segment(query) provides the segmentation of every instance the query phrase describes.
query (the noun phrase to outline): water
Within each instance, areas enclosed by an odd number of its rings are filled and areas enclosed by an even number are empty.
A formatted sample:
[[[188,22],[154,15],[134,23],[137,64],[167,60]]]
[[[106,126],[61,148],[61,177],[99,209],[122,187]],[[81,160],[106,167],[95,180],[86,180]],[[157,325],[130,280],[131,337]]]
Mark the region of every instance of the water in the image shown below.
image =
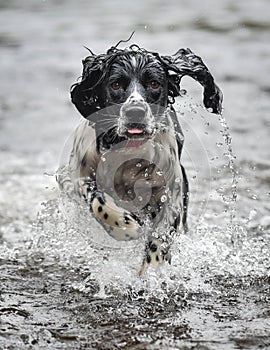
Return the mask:
[[[1,183],[0,242],[1,293],[0,298],[0,349],[262,349],[270,348],[269,294],[270,290],[269,137],[269,2],[265,0],[253,1],[206,1],[200,5],[196,0],[163,2],[86,1],[30,1],[22,2],[14,0],[0,2],[1,29],[0,36],[1,56],[0,179]],[[115,242],[88,216],[81,205],[59,196],[54,177],[65,142],[79,120],[79,116],[69,101],[69,87],[81,73],[80,61],[87,53],[84,44],[98,54],[135,30],[134,42],[148,49],[166,54],[176,52],[179,47],[189,47],[203,57],[224,93],[224,110],[221,118],[207,112],[201,107],[201,87],[189,79],[183,79],[182,88],[188,92],[176,101],[181,123],[186,138],[183,161],[188,173],[191,190],[189,221],[190,233],[176,240],[172,253],[172,266],[164,265],[160,270],[150,269],[144,280],[137,277],[143,250],[143,242]]]

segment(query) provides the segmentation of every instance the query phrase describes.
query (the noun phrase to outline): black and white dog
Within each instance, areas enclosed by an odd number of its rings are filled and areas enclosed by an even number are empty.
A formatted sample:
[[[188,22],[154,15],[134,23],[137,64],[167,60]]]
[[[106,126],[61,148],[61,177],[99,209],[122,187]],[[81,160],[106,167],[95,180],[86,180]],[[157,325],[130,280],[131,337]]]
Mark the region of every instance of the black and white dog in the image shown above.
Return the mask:
[[[140,272],[141,275],[146,271],[148,264],[158,265],[165,260],[170,261],[169,248],[176,233],[185,231],[187,226],[188,190],[188,183],[185,171],[180,161],[184,137],[173,105],[176,97],[180,95],[180,81],[183,76],[188,75],[200,83],[204,89],[204,106],[214,113],[221,113],[222,94],[209,71],[201,59],[189,49],[181,49],[173,56],[163,56],[157,53],[144,50],[135,44],[125,49],[119,49],[117,44],[104,54],[96,55],[91,52],[90,56],[83,60],[83,72],[80,81],[71,87],[71,100],[85,119],[75,131],[73,146],[68,165],[61,170],[57,180],[63,191],[72,183],[74,192],[84,197],[92,213],[111,236],[118,240],[138,239],[146,229],[148,233],[145,254]]]

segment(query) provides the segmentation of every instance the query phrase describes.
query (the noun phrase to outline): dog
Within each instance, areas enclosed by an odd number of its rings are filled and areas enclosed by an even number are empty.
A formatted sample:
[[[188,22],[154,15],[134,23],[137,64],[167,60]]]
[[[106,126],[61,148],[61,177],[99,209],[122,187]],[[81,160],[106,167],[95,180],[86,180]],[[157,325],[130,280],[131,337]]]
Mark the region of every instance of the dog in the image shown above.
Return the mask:
[[[69,164],[59,170],[57,180],[60,187],[64,192],[71,186],[70,191],[84,198],[92,214],[111,236],[118,240],[128,240],[137,239],[147,232],[146,247],[139,275],[143,275],[150,264],[157,266],[166,261],[171,262],[170,247],[176,234],[187,231],[187,216],[189,196],[189,188],[187,176],[181,160],[184,138],[174,107],[175,98],[181,94],[180,81],[183,76],[188,76],[199,82],[203,88],[203,104],[211,113],[220,114],[222,110],[222,93],[202,59],[194,54],[190,49],[180,49],[174,55],[164,56],[156,52],[150,52],[134,44],[123,49],[118,48],[120,42],[115,46],[111,47],[106,53],[97,55],[89,50],[91,54],[83,60],[83,71],[80,80],[71,86],[71,101],[84,118],[82,123],[76,128]]]

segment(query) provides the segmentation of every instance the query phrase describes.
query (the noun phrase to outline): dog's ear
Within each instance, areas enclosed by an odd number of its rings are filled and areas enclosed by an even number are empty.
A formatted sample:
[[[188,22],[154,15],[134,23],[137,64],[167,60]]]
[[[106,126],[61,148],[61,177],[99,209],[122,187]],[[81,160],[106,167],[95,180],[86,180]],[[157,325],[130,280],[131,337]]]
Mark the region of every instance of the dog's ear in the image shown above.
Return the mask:
[[[203,86],[204,90],[203,96],[203,101],[206,108],[213,113],[220,114],[222,110],[222,104],[223,96],[221,91],[214,81],[213,77],[204,63],[200,57],[195,55],[190,49],[180,49],[177,53],[171,56],[160,56],[167,69],[169,73],[169,95],[171,94],[172,97],[179,96],[180,92],[180,88],[179,87],[181,78],[186,75],[191,77],[197,81]],[[178,82],[175,76],[175,73],[178,77]]]
[[[169,72],[168,77],[168,92],[169,98],[172,100],[168,102],[174,103],[174,98],[180,95],[180,77],[176,74],[170,74]]]
[[[71,100],[75,105],[79,112],[87,119],[91,119],[91,115],[100,109],[102,105],[101,84],[105,75],[103,67],[103,63],[102,59],[98,56],[93,55],[86,58],[82,61],[83,65],[83,71],[80,82],[76,83],[71,86]]]

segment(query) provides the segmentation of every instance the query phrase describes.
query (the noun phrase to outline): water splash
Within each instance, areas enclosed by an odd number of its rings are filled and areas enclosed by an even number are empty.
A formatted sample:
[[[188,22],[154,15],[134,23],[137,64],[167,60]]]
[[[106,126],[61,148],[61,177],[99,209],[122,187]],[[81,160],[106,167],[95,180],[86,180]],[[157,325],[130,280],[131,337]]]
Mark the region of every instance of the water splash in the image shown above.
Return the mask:
[[[143,298],[157,298],[164,301],[174,292],[183,295],[184,291],[210,293],[211,287],[205,282],[215,276],[264,276],[270,267],[270,257],[266,250],[269,243],[269,238],[265,237],[258,240],[256,236],[248,237],[243,227],[238,229],[238,247],[237,254],[229,242],[232,232],[230,227],[224,226],[211,226],[202,219],[199,225],[190,230],[189,235],[183,235],[176,240],[172,248],[172,265],[165,264],[159,268],[150,267],[145,278],[139,278],[138,273],[143,256],[144,242],[140,241],[127,246],[127,242],[117,242],[108,236],[104,231],[93,219],[89,219],[89,213],[76,206],[68,209],[68,216],[66,204],[57,200],[48,202],[40,213],[37,222],[33,227],[34,235],[31,243],[26,249],[19,252],[21,259],[25,259],[32,264],[41,268],[50,264],[56,265],[59,269],[63,268],[68,270],[71,275],[69,286],[72,290],[87,294],[94,294],[98,298],[108,298],[115,294],[137,296],[143,292]],[[81,277],[74,281],[74,274]],[[71,211],[77,220],[71,219]],[[17,250],[16,259],[20,258]]]
[[[235,223],[236,211],[237,193],[238,177],[238,173],[236,169],[235,161],[236,157],[234,154],[232,146],[232,137],[226,120],[223,114],[219,114],[219,121],[222,128],[221,133],[223,137],[225,144],[227,148],[227,152],[223,154],[225,158],[226,157],[228,162],[227,165],[230,171],[231,175],[231,187],[230,189],[231,195],[228,197],[223,196],[224,202],[228,205],[230,213],[230,221],[229,228],[232,234],[231,239],[233,245],[237,245],[237,241],[239,240],[239,227]]]

